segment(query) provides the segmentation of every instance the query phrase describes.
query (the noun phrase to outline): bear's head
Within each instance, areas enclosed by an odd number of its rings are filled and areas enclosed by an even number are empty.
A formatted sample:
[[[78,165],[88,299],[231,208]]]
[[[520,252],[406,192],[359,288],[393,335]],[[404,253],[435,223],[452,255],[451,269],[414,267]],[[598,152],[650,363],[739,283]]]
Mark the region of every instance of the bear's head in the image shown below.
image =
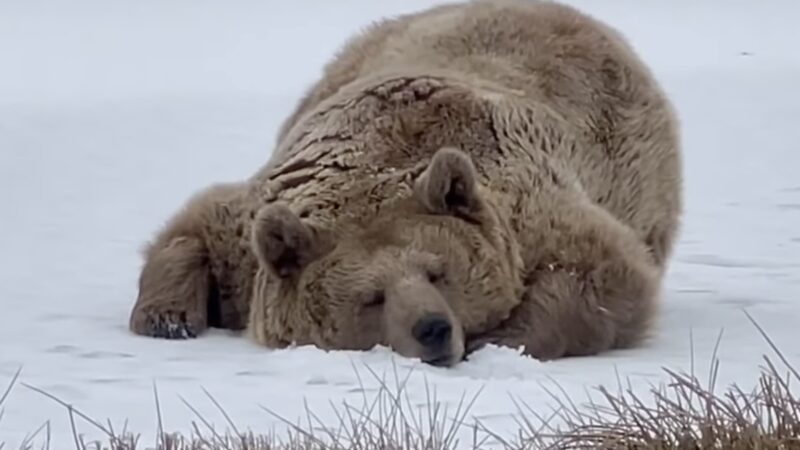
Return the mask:
[[[472,160],[462,150],[443,148],[434,153],[429,163],[415,180],[409,195],[400,200],[389,198],[376,214],[341,222],[326,229],[308,222],[282,203],[272,203],[261,208],[252,227],[252,244],[259,263],[251,306],[250,333],[255,340],[268,345],[311,344],[328,349],[366,350],[377,345],[385,345],[402,355],[440,366],[450,366],[465,358],[465,341],[470,335],[484,332],[506,318],[519,301],[521,287],[519,254],[507,224],[494,204],[484,195]]]

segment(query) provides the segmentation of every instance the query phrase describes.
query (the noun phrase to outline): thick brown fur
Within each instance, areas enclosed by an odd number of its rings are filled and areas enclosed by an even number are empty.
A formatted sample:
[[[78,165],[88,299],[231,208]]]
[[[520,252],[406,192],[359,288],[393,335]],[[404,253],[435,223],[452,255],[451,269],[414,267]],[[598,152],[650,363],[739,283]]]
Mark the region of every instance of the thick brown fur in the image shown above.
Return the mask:
[[[325,348],[368,348],[378,343],[392,346],[401,353],[445,365],[456,363],[466,349],[488,342],[524,348],[525,353],[541,359],[590,354],[639,344],[648,333],[679,225],[682,183],[678,122],[667,99],[649,71],[618,32],[572,8],[551,2],[516,0],[479,0],[446,5],[376,23],[344,45],[281,128],[274,153],[266,165],[246,182],[202,195],[167,225],[147,254],[131,325],[136,332],[155,336],[154,317],[182,315],[171,326],[200,333],[210,322],[204,306],[217,303],[224,312],[218,326],[238,328],[249,314],[249,336],[268,347],[307,342]],[[410,328],[432,314],[452,324],[452,346],[432,354],[416,342]]]
[[[244,194],[249,191],[244,183],[216,184],[198,193],[173,217],[144,249],[145,262],[139,278],[139,293],[130,318],[130,329],[139,334],[167,338],[184,338],[196,336],[210,326],[239,330],[246,328],[253,275],[258,265],[251,256],[250,225],[260,203],[257,198]]]

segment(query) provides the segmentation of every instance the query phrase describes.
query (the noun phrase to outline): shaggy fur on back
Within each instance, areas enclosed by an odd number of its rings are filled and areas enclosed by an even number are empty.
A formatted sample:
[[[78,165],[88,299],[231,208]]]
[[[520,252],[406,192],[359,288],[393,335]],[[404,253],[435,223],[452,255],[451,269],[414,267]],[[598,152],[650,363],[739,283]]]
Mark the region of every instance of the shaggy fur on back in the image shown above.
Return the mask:
[[[618,32],[568,6],[536,0],[480,0],[443,6],[378,22],[351,39],[328,65],[281,128],[270,160],[251,178],[239,184],[215,186],[200,194],[162,230],[148,250],[130,326],[138,333],[164,337],[194,336],[210,325],[241,330],[249,320],[250,337],[269,346],[305,341],[329,348],[343,348],[359,337],[341,331],[347,325],[331,298],[301,299],[292,290],[267,288],[281,282],[261,264],[251,246],[260,244],[253,222],[263,205],[285,203],[327,248],[381,246],[402,232],[391,224],[438,220],[422,217],[444,206],[426,203],[427,196],[417,194],[439,189],[432,158],[444,148],[466,156],[471,166],[457,173],[475,175],[463,183],[480,205],[468,204],[457,214],[481,236],[480,254],[463,275],[466,292],[486,294],[447,297],[471,349],[487,342],[524,347],[526,353],[542,359],[588,354],[638,344],[646,335],[655,312],[663,275],[673,248],[682,207],[680,146],[677,120],[658,83]],[[449,221],[441,227],[468,227]]]
[[[678,123],[670,104],[652,75],[617,31],[563,4],[535,0],[477,0],[450,4],[376,23],[351,40],[326,67],[322,78],[309,90],[278,133],[278,146],[267,168],[286,158],[293,142],[284,139],[299,118],[346,85],[356,81],[349,91],[357,91],[361,85],[380,90],[396,89],[405,81],[428,77],[462,85],[506,109],[485,132],[520,134],[493,137],[495,148],[503,138],[521,140],[538,151],[526,156],[544,158],[544,153],[559,147],[568,151],[548,155],[553,164],[562,164],[592,201],[644,236],[659,262],[668,259],[681,210],[682,180]],[[447,130],[443,115],[433,115],[431,126]],[[461,127],[449,133],[478,132]],[[414,92],[397,92],[394,97],[413,96]],[[380,80],[396,83],[380,86]],[[424,157],[430,148],[418,150]],[[396,169],[396,164],[389,163],[387,169]]]

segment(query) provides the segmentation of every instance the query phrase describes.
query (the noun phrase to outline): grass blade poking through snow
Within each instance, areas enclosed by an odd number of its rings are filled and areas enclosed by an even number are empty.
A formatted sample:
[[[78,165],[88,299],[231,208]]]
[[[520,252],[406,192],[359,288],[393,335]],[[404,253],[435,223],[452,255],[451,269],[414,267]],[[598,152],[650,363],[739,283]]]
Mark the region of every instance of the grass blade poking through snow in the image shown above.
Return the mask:
[[[4,405],[10,394],[14,386],[19,378],[22,368],[23,367],[19,367],[8,384],[5,390],[1,396],[0,394],[0,422],[4,414],[5,409]],[[0,442],[0,449],[2,445]]]

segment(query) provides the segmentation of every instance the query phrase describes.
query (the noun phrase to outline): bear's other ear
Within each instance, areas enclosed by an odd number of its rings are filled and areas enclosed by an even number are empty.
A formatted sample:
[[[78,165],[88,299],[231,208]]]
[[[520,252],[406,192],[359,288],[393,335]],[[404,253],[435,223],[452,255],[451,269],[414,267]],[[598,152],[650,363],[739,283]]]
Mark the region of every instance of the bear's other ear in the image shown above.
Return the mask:
[[[477,174],[474,165],[469,156],[462,151],[451,147],[445,147],[438,150],[434,155],[429,165],[415,182],[415,191],[420,200],[430,211],[440,214],[452,214],[473,221],[478,221],[483,205],[477,190]]]
[[[281,278],[286,278],[298,275],[316,256],[316,239],[314,231],[284,204],[274,203],[262,207],[256,215],[253,225],[251,238],[255,253],[263,267],[272,270],[274,274]]]

